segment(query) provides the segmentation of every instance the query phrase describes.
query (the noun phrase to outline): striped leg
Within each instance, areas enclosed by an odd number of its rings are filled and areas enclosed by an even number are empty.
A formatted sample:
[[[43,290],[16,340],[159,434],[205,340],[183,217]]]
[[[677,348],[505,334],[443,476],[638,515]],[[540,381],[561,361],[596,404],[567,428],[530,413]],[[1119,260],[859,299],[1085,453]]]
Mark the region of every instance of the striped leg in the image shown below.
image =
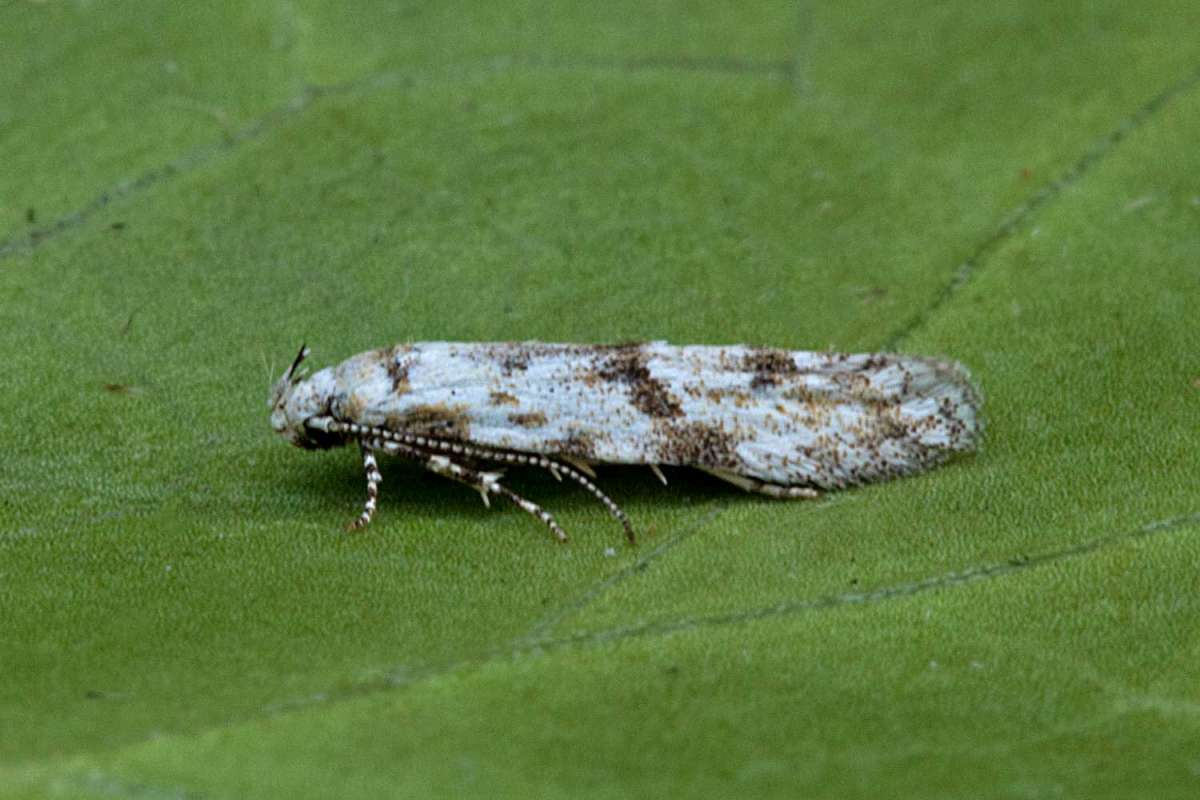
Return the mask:
[[[624,511],[582,472],[574,467],[538,454],[505,451],[454,441],[435,439],[418,435],[398,433],[390,431],[379,431],[378,435],[386,440],[403,442],[417,447],[459,455],[521,466],[531,466],[545,469],[560,481],[564,475],[583,487],[605,506],[608,511],[623,527],[630,544],[636,544],[636,537],[631,523]]]
[[[720,479],[728,482],[748,492],[758,493],[780,499],[815,499],[821,495],[818,491],[809,487],[797,486],[788,486],[769,483],[737,474],[726,470],[703,467],[697,468]]]
[[[364,470],[366,474],[367,484],[367,497],[362,514],[347,524],[347,530],[358,530],[364,528],[370,523],[377,508],[378,496],[378,486],[382,479],[380,471],[372,449],[365,444],[361,444]]]
[[[345,434],[357,437],[373,437],[377,444],[399,445],[388,452],[404,454],[400,448],[427,455],[432,451],[520,466],[532,466],[548,470],[558,480],[564,475],[583,487],[604,505],[608,511],[623,527],[630,544],[636,544],[636,537],[631,523],[626,513],[578,468],[538,454],[499,450],[458,441],[439,439],[422,435],[342,422],[329,417],[314,417],[306,422],[309,426],[325,432]],[[408,455],[419,460],[418,456]]]
[[[564,530],[559,526],[551,515],[539,506],[502,486],[496,483],[495,487],[498,493],[501,494],[528,513],[540,519],[551,531],[560,543],[566,543],[568,538]]]
[[[373,444],[388,453],[412,458],[434,473],[468,485],[479,491],[486,505],[490,505],[487,495],[492,494],[505,497],[525,511],[541,520],[551,531],[560,543],[569,540],[565,532],[551,515],[539,506],[499,484],[499,473],[474,470],[456,463],[444,455],[432,454],[399,442],[374,439]]]

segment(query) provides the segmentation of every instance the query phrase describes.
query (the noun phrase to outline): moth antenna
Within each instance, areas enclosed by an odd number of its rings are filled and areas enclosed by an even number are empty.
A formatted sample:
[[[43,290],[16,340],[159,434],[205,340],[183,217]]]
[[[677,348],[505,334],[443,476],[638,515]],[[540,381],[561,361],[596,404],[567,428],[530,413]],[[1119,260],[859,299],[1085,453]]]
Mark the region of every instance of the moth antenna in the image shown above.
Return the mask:
[[[306,344],[302,344],[299,352],[285,374],[285,380],[291,380],[296,371],[305,358],[309,355],[310,351]]]

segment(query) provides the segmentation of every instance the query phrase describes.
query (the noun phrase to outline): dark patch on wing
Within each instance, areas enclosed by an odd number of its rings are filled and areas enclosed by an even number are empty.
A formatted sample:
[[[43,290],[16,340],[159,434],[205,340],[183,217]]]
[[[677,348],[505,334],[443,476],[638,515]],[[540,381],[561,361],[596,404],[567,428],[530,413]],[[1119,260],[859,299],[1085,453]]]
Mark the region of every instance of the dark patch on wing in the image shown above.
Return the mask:
[[[451,406],[440,403],[413,406],[402,413],[388,416],[385,423],[390,430],[425,433],[442,437],[466,440],[470,439],[470,419],[463,405]]]
[[[476,362],[491,362],[498,366],[502,374],[506,377],[510,377],[515,372],[523,372],[528,369],[531,356],[528,344],[513,342],[506,342],[479,346],[467,351],[467,356]]]
[[[519,401],[517,397],[507,392],[499,391],[492,391],[489,396],[490,403],[495,406],[504,405],[511,405],[515,406],[519,405]]]
[[[883,369],[889,366],[893,363],[891,358],[886,354],[870,354],[857,369],[861,372],[871,372]]]
[[[335,397],[332,404],[333,416],[340,420],[351,421],[361,420],[367,403],[362,396],[356,392],[352,392],[344,397]]]
[[[408,381],[409,369],[411,365],[411,359],[405,357],[401,354],[408,351],[398,347],[387,351],[385,358],[386,371],[392,384],[393,393],[402,394],[409,392],[411,388]]]
[[[795,385],[785,390],[781,395],[785,399],[806,404],[821,404],[828,403],[828,398],[820,393],[812,391],[809,387],[802,385]]]
[[[721,387],[708,389],[703,393],[709,402],[718,405],[728,401],[732,402],[738,409],[743,409],[755,402],[750,392],[743,389],[726,388]]]
[[[843,402],[849,401],[864,405],[890,402],[889,398],[872,384],[870,379],[864,371],[834,373],[832,377],[834,381],[841,389],[841,395],[839,399]],[[901,397],[892,397],[890,403],[900,403]]]
[[[740,366],[742,371],[753,373],[750,383],[751,390],[757,390],[781,384],[786,376],[792,376],[799,373],[792,354],[788,351],[776,348],[759,347],[754,348],[744,355]]]
[[[873,419],[877,433],[877,437],[881,440],[892,439],[901,439],[909,436],[909,430],[899,417],[898,413],[894,409],[888,408],[886,409],[878,409]]]
[[[640,344],[628,344],[605,348],[602,356],[596,359],[596,364],[590,372],[600,381],[622,384],[626,387],[632,403],[637,409],[654,418],[677,418],[685,415],[678,399],[674,397],[663,383],[652,376],[646,364],[646,355]]]
[[[508,416],[509,421],[516,425],[527,428],[531,428],[540,427],[546,424],[547,418],[545,414],[539,411],[524,413],[513,413]]]
[[[527,342],[504,342],[483,346],[473,352],[473,358],[489,360],[497,364],[504,376],[509,377],[515,372],[523,372],[529,369],[531,362],[537,359],[556,359],[593,357],[603,353],[640,348],[643,343],[601,344],[566,344],[529,341]]]
[[[529,366],[529,354],[517,348],[513,348],[510,352],[504,353],[500,358],[500,366],[503,375],[510,376],[517,371],[525,372]]]
[[[710,424],[692,422],[688,423],[673,423],[663,426],[662,439],[658,446],[658,462],[677,465],[704,466],[718,468],[736,468],[741,464],[736,452],[738,440],[721,428]]]
[[[597,460],[595,442],[589,434],[573,432],[567,438],[547,441],[545,452],[560,455],[572,456],[586,460]]]

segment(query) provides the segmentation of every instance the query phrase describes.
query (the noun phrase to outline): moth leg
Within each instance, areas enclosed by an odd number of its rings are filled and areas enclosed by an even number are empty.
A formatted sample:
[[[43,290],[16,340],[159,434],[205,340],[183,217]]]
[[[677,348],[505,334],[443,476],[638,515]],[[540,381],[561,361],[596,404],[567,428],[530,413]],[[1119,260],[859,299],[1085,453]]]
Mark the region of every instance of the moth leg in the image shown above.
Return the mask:
[[[539,455],[488,450],[481,448],[469,447],[468,451],[484,458],[525,466],[534,466],[548,470],[557,479],[561,480],[561,475],[565,475],[584,488],[605,506],[611,516],[621,524],[631,545],[636,543],[636,537],[631,523],[625,512],[581,471],[558,461]]]
[[[362,426],[354,423],[331,422],[320,422],[322,430],[360,435],[372,435],[379,446],[386,448],[396,447],[386,452],[400,452],[421,453],[426,458],[429,451],[438,451],[458,457],[475,458],[509,464],[540,467],[549,471],[558,480],[563,474],[585,488],[606,507],[610,514],[622,524],[629,542],[635,545],[636,539],[632,525],[624,511],[602,491],[580,470],[538,454],[502,451],[453,440],[443,440],[423,435]]]
[[[479,492],[485,505],[490,508],[489,494],[499,494],[498,487],[499,473],[478,471],[458,464],[443,456],[429,453],[421,462],[424,467],[434,473],[471,487]]]
[[[515,493],[503,486],[496,484],[497,491],[528,513],[539,518],[551,531],[560,543],[566,543],[568,538],[565,532],[557,523],[551,515],[539,506]]]
[[[397,455],[414,460],[430,471],[473,488],[480,492],[484,505],[490,508],[489,493],[499,493],[494,490],[501,473],[497,472],[484,472],[457,464],[446,457],[400,443],[377,438],[372,441],[372,446],[392,455]]]
[[[583,473],[567,465],[543,456],[520,454],[511,454],[510,458],[516,463],[537,466],[548,470],[557,478],[561,480],[560,473],[564,474],[583,487],[605,506],[609,513],[623,526],[628,540],[631,545],[636,544],[636,537],[631,523],[624,511]]]
[[[593,479],[598,477],[588,461],[567,456],[560,456],[558,459],[570,465],[582,473]]]
[[[370,523],[377,508],[378,492],[378,486],[382,479],[373,450],[368,445],[360,443],[364,469],[367,481],[367,499],[362,513],[356,518],[347,524],[347,530],[352,531],[364,528]]]
[[[758,493],[780,499],[813,499],[821,496],[818,491],[809,487],[797,486],[788,486],[769,483],[737,474],[727,470],[704,467],[696,467],[702,471],[728,482],[748,492]]]
[[[523,510],[539,519],[548,527],[559,542],[565,543],[568,539],[566,533],[549,513],[536,504],[499,484],[496,473],[479,472],[461,466],[442,455],[431,455],[425,463],[426,468],[440,475],[471,485],[476,488],[485,496],[489,493],[496,494],[507,498]]]
[[[668,485],[667,479],[657,464],[649,463],[649,468],[664,486]]]
[[[523,510],[539,519],[548,527],[559,542],[565,543],[569,538],[550,513],[498,483],[500,473],[480,471],[461,466],[444,455],[432,454],[396,441],[385,441],[376,439],[375,443],[386,452],[405,456],[418,461],[431,472],[465,484],[479,491],[489,507],[488,494],[504,496]]]

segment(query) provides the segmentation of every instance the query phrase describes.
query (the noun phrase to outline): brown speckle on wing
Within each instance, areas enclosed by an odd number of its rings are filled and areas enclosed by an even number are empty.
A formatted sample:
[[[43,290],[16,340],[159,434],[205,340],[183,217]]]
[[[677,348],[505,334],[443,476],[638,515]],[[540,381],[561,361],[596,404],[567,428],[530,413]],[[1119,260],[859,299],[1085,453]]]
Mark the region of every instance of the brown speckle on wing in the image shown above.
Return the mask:
[[[793,357],[789,351],[773,348],[759,347],[753,349],[743,357],[741,367],[742,371],[753,373],[749,388],[756,390],[780,384],[785,377],[797,374],[798,370]]]
[[[499,342],[470,348],[466,353],[468,357],[474,360],[498,365],[503,376],[507,378],[511,377],[516,373],[525,372],[529,367],[531,355],[530,348],[532,343],[514,342]]]
[[[502,370],[505,375],[510,375],[518,371],[524,371],[528,369],[529,362],[527,354],[520,352],[513,352],[503,356],[500,362]]]
[[[673,418],[682,417],[684,413],[680,402],[664,385],[650,374],[641,345],[631,344],[614,347],[597,358],[592,372],[597,379],[606,383],[623,385],[628,393],[633,406],[649,416],[656,418]]]
[[[543,426],[547,423],[547,418],[545,414],[539,411],[527,413],[513,413],[508,415],[509,421],[516,425],[526,428],[535,428]]]
[[[407,393],[410,389],[408,378],[411,359],[405,355],[407,348],[403,350],[398,346],[387,351],[386,370],[392,385],[392,391],[397,394]]]
[[[493,406],[506,405],[519,406],[519,399],[512,394],[504,391],[492,391],[489,396],[489,401]]]
[[[366,401],[358,392],[351,392],[334,410],[336,415],[342,419],[357,419],[361,418],[363,411],[366,406]]]
[[[470,440],[470,419],[467,409],[462,406],[451,406],[439,403],[413,406],[394,420],[388,418],[388,427],[393,430],[428,433],[447,438]]]
[[[548,441],[546,447],[547,452],[564,456],[569,456],[587,461],[595,460],[597,452],[595,443],[591,436],[583,433],[572,433],[567,438]]]
[[[738,439],[718,427],[701,423],[667,423],[662,426],[666,435],[660,440],[657,461],[664,464],[697,465],[713,467],[736,468],[739,462],[736,452]]]

